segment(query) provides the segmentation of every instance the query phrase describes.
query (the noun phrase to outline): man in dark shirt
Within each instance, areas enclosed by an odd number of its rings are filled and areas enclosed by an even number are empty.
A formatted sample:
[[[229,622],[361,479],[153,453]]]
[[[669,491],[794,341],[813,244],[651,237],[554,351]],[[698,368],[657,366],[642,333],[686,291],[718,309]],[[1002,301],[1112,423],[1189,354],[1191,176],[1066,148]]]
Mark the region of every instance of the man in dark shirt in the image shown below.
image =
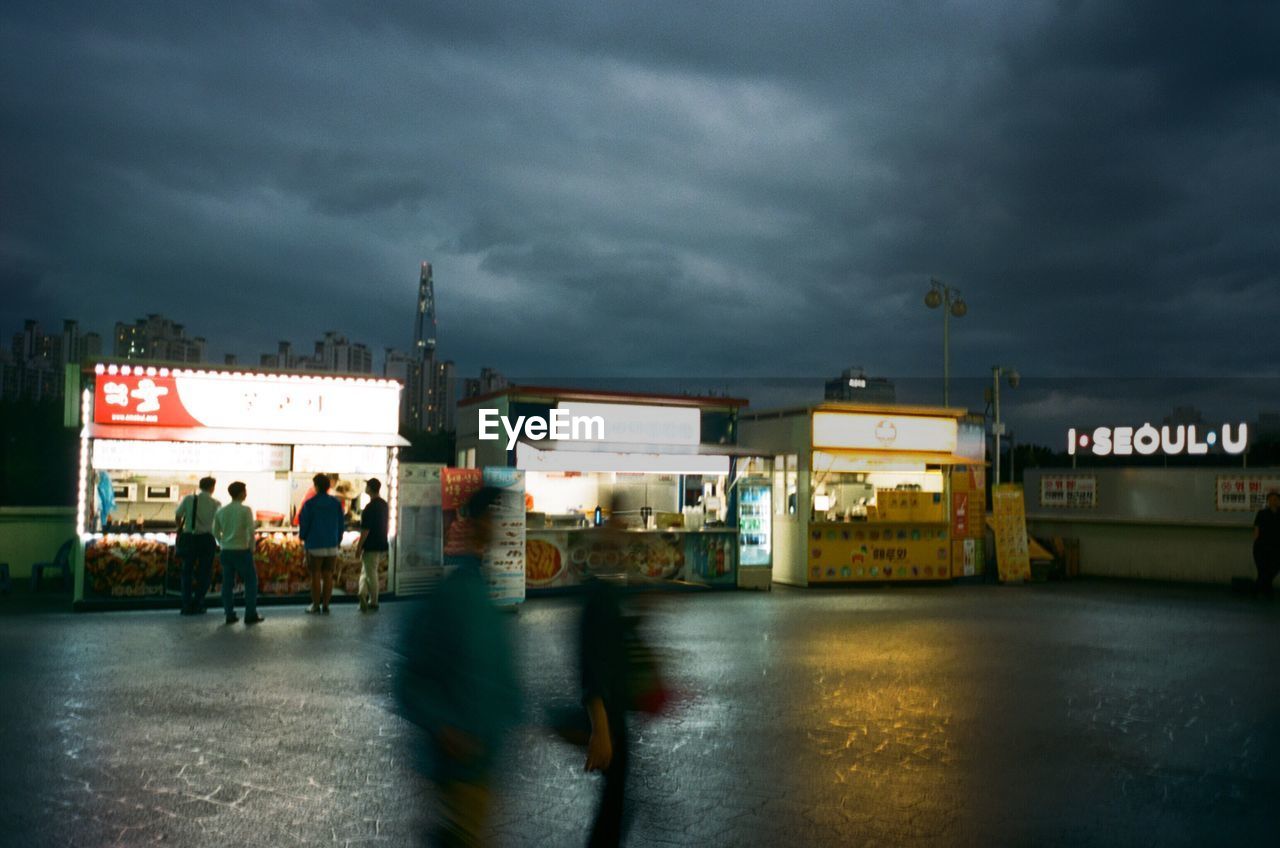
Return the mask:
[[[363,564],[358,593],[361,612],[378,609],[379,587],[380,574],[386,569],[389,547],[388,541],[389,513],[388,503],[380,496],[381,482],[373,477],[366,484],[366,493],[370,498],[361,515],[361,531],[357,551]]]
[[[1273,593],[1273,580],[1280,571],[1280,492],[1272,490],[1267,494],[1266,507],[1257,513],[1254,524],[1253,554],[1258,573],[1257,589],[1260,594],[1270,597]]]

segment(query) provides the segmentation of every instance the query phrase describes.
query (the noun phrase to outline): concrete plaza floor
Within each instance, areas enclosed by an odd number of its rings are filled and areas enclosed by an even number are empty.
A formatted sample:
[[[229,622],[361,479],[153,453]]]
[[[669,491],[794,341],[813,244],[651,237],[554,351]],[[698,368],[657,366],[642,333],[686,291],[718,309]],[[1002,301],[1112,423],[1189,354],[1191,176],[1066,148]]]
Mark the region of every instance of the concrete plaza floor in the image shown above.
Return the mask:
[[[1149,845],[1270,844],[1280,830],[1280,604],[1230,596],[1226,592],[1085,582],[1022,587],[971,586],[664,596],[650,612],[649,637],[671,653],[669,675],[681,694],[672,715],[638,725],[630,845]],[[398,633],[413,606],[388,602],[376,616],[337,606],[329,617],[305,616],[301,608],[267,607],[264,625],[225,627],[220,613],[192,619],[161,612],[11,614],[12,602],[0,618],[4,719],[0,737],[0,844],[29,846],[178,845],[185,846],[412,845],[432,796],[411,769],[419,732],[392,712],[390,685]],[[505,752],[492,836],[499,846],[581,845],[599,779],[582,773],[582,755],[539,725],[544,705],[576,697],[572,599],[532,600],[515,617],[528,718]]]

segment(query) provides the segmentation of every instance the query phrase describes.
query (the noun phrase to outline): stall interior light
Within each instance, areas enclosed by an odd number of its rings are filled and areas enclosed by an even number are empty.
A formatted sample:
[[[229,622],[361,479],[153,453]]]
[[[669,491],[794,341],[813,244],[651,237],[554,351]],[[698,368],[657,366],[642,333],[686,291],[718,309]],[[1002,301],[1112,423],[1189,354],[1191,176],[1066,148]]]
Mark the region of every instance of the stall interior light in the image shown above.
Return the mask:
[[[287,374],[275,372],[235,371],[216,371],[136,365],[138,366],[96,363],[93,370],[95,374],[122,375],[127,376],[131,374],[166,377],[192,377],[210,379],[255,379],[273,381],[317,383],[318,382],[374,385],[388,387],[403,387],[399,380],[380,378],[367,378],[352,376],[329,376],[309,374]]]
[[[397,529],[398,479],[399,466],[398,453],[399,449],[392,447],[390,451],[390,455],[388,471],[388,541],[395,541]]]
[[[91,413],[90,409],[92,394],[89,389],[84,389],[82,393],[81,416],[81,425],[77,513],[77,533],[83,537],[86,530],[86,522],[88,487],[88,469],[89,447],[88,424]]]

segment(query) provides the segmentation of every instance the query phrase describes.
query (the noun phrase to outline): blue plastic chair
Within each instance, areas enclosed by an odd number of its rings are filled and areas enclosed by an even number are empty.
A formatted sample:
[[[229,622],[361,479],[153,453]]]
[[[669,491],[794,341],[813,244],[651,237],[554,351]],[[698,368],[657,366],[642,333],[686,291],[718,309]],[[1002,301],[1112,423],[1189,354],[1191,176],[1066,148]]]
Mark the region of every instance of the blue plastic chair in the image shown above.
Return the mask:
[[[68,540],[61,545],[52,562],[42,562],[33,564],[31,571],[31,591],[38,591],[44,571],[49,570],[61,570],[63,579],[63,590],[69,590],[72,585],[72,577],[70,561],[70,553],[74,538]]]

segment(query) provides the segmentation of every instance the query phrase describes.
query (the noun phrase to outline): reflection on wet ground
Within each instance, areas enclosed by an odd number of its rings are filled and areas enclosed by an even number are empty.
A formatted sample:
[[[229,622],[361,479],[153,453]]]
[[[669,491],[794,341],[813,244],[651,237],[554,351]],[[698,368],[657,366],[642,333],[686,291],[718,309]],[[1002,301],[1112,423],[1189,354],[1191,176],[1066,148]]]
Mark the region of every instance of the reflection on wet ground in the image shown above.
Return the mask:
[[[1274,833],[1280,706],[1280,605],[1257,604],[1215,592],[1084,583],[1030,588],[965,587],[671,596],[650,605],[650,638],[668,652],[677,701],[673,714],[637,725],[632,845],[921,844],[1192,844],[1257,841]],[[410,607],[387,603],[376,617],[339,607],[326,619],[276,607],[259,629],[224,628],[214,616],[193,620],[166,613],[12,616],[0,619],[7,701],[0,739],[0,843],[20,845],[408,845],[420,827],[429,791],[412,776],[415,731],[392,713],[389,689],[395,632]],[[596,778],[582,774],[582,756],[537,723],[543,706],[576,698],[572,600],[531,601],[515,619],[530,715],[503,757],[503,788],[494,812],[493,834],[498,845],[574,845],[583,840]]]

